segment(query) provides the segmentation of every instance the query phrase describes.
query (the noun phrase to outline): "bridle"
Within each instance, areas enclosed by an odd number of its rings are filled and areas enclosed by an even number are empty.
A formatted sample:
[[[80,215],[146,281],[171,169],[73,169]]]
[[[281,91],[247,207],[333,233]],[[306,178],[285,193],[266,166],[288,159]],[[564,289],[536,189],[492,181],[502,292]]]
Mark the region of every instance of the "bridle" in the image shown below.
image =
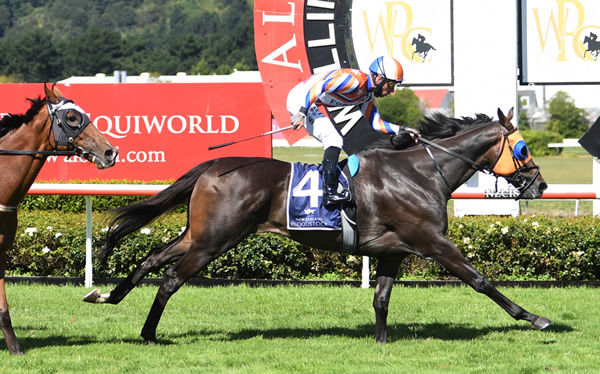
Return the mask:
[[[58,103],[54,104],[47,100],[46,104],[51,122],[51,130],[54,135],[54,149],[49,151],[0,149],[0,155],[40,155],[47,156],[51,155],[66,156],[82,155],[83,150],[75,145],[74,141],[84,130],[91,122],[89,118],[85,112],[71,100],[63,98]],[[66,147],[66,150],[58,150],[57,147]]]
[[[65,156],[84,155],[84,150],[76,146],[74,142],[75,140],[91,122],[89,118],[79,106],[75,105],[73,101],[64,98],[55,104],[51,103],[47,100],[46,104],[51,122],[51,130],[54,135],[54,149],[50,151],[20,150],[8,149],[0,149],[0,155],[29,155],[34,156],[38,155],[47,156],[52,155]],[[18,210],[18,206],[12,206],[0,204],[0,213],[12,213]],[[59,146],[68,148],[65,150],[57,150]]]
[[[422,144],[425,149],[432,160],[437,171],[440,175],[449,191],[452,190],[441,168],[430,150],[428,146],[432,147],[447,153],[454,157],[459,159],[466,163],[475,171],[481,171],[496,177],[496,190],[498,177],[502,176],[517,188],[519,194],[514,200],[520,199],[528,188],[529,188],[540,174],[539,166],[526,166],[525,163],[531,159],[529,152],[522,137],[516,128],[509,131],[503,131],[503,139],[501,149],[495,161],[491,167],[487,168],[479,163],[449,149],[439,144],[426,139],[417,135],[417,141]],[[510,174],[498,167],[502,159],[503,163],[512,162]],[[528,181],[521,175],[532,170],[536,170],[535,176]]]

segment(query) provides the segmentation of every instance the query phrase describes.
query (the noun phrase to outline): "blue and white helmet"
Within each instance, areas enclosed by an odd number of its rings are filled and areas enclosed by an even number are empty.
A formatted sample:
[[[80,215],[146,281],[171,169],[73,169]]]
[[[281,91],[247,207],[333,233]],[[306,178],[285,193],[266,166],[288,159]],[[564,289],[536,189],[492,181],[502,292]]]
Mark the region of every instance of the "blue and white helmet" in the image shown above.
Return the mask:
[[[397,60],[390,56],[380,56],[373,61],[369,67],[370,73],[375,74],[381,75],[387,80],[394,81],[397,83],[401,83],[403,79],[403,69],[401,64]]]

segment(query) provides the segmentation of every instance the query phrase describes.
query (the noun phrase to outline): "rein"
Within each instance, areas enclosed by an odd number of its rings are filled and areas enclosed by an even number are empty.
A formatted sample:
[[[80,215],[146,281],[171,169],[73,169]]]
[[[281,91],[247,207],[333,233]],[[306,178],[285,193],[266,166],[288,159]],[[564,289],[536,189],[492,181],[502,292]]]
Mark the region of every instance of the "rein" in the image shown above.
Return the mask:
[[[484,170],[484,167],[480,164],[468,158],[449,149],[434,142],[428,140],[417,135],[417,140],[422,143],[425,148],[428,152],[436,165],[436,168],[441,172],[439,167],[433,156],[426,146],[427,145],[431,146],[447,153],[463,161],[471,166],[474,170],[479,171]]]
[[[72,156],[76,155],[75,150],[65,151],[54,150],[50,151],[42,151],[20,150],[14,150],[0,149],[0,155],[35,155],[40,154],[45,156],[49,155],[68,156]]]
[[[420,136],[415,137],[423,146],[432,160],[437,171],[440,175],[449,191],[451,191],[451,188],[440,167],[428,147],[430,146],[447,153],[456,158],[468,164],[473,170],[486,172],[494,175],[496,179],[500,176],[493,171],[486,169],[479,163],[434,142],[428,140]],[[517,187],[520,192],[519,196],[515,199],[519,199],[536,178],[533,178],[528,184]],[[515,166],[515,175],[524,170],[527,171],[536,168],[538,169],[537,174],[539,174],[539,170],[538,166],[530,168],[524,166],[520,167]],[[512,132],[504,133],[503,140],[503,148],[507,138]],[[496,163],[497,163],[502,155],[502,150],[497,159],[492,168],[494,168]],[[516,162],[515,158],[513,156],[513,162]]]
[[[468,164],[473,170],[478,171],[485,170],[482,165],[470,159],[447,148],[434,142],[428,140],[420,136],[417,136],[417,139],[423,146],[432,160],[437,171],[441,177],[443,181],[449,192],[453,192],[450,186],[434,156],[428,147],[428,145],[451,155],[452,156],[457,158]]]

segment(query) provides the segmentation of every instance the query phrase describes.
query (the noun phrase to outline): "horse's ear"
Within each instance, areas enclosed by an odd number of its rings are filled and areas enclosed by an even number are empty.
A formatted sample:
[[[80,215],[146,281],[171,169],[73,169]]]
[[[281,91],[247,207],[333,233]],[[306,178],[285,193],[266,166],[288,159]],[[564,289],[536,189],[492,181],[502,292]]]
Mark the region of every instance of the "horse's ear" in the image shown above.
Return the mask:
[[[45,82],[44,84],[45,94],[48,101],[52,103],[56,103],[60,102],[60,100],[64,98],[63,94],[60,91],[56,86],[56,83],[53,84],[51,89],[50,90],[47,86]]]
[[[500,108],[498,108],[497,111],[498,116],[499,120],[500,123],[504,125],[505,124],[505,120],[506,118],[504,114]]]
[[[499,107],[497,112],[498,114],[499,121],[503,126],[507,128],[511,128],[512,126],[513,125],[509,122],[512,120],[514,112],[514,107],[512,107],[509,111],[507,116],[506,117],[500,108]]]
[[[511,107],[508,113],[507,118],[507,120],[509,123],[512,119],[514,114],[514,107]]]

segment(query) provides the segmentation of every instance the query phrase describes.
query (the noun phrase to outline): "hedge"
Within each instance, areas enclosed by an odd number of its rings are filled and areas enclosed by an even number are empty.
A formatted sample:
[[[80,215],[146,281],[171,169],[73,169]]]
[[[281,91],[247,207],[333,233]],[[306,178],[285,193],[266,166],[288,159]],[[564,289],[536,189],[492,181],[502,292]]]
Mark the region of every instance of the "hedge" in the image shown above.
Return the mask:
[[[491,280],[594,280],[600,277],[600,233],[598,229],[599,219],[592,217],[496,217],[450,217],[448,237],[477,269]],[[270,234],[255,234],[208,266],[198,276],[212,278],[265,279],[360,279],[362,264],[360,256],[348,256],[333,252],[315,250],[285,238]],[[8,275],[65,276],[84,277],[85,250],[85,218],[83,214],[58,211],[33,211],[21,210],[19,216],[19,227],[13,249],[9,252]],[[94,260],[94,277],[125,277],[152,248],[158,248],[178,236],[186,222],[186,213],[172,213],[126,238],[116,249],[104,268]],[[412,256],[406,260],[401,269],[405,279],[452,279],[451,275],[435,263]],[[109,217],[108,213],[96,212],[93,218],[93,243],[95,252],[101,246]],[[371,265],[371,278],[374,278],[375,258]],[[164,269],[149,276],[162,276]]]

